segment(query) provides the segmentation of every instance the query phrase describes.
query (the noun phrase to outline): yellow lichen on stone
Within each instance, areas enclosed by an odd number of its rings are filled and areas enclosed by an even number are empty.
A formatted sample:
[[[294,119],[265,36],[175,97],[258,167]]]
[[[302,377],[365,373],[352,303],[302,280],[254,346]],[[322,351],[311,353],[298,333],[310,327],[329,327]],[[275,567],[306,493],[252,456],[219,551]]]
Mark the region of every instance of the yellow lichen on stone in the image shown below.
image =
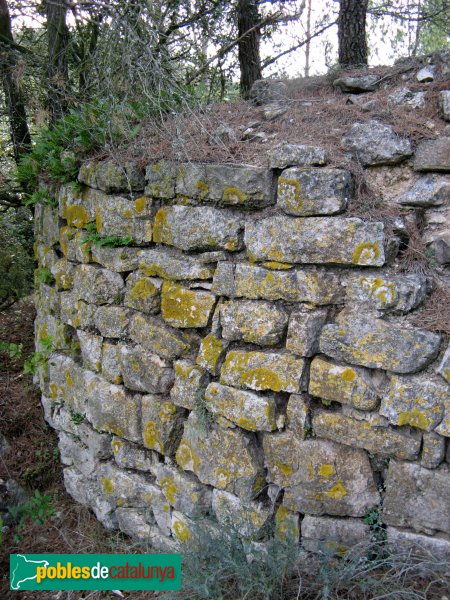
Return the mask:
[[[114,439],[112,443],[112,449],[114,453],[115,454],[116,454],[120,451],[122,447],[122,443],[121,440],[117,439]]]
[[[238,188],[234,187],[225,187],[223,194],[223,201],[228,204],[234,204],[232,205],[240,204],[244,204],[245,200],[245,196]]]
[[[283,384],[279,376],[272,370],[264,368],[255,368],[243,373],[240,378],[240,383],[243,385],[248,385],[255,389],[266,390],[270,390],[278,392],[281,390]]]
[[[153,284],[149,279],[141,278],[143,279],[138,280],[131,290],[130,297],[135,300],[139,299],[143,300],[149,297],[154,296],[157,291],[156,287]]]
[[[340,500],[347,495],[347,492],[345,488],[342,484],[342,483],[339,482],[333,486],[329,491],[325,492],[325,495],[332,499],[336,500]]]
[[[414,408],[413,410],[401,412],[398,418],[398,425],[400,426],[407,425],[421,429],[425,430],[429,429],[432,421],[424,414],[418,409]]]
[[[285,208],[296,212],[301,210],[303,205],[303,201],[301,197],[301,186],[300,182],[294,179],[289,179],[280,177],[278,181],[278,195],[283,198]]]
[[[340,375],[340,376],[344,381],[349,382],[353,381],[356,377],[356,374],[354,370],[350,368],[346,368]]]
[[[175,534],[177,538],[180,542],[184,543],[190,540],[191,536],[191,534],[183,522],[178,520],[173,525],[173,529]]]
[[[198,467],[198,458],[194,452],[190,444],[186,439],[182,439],[178,449],[176,452],[176,460],[179,465],[185,470],[190,470],[197,473]]]
[[[237,420],[237,425],[242,428],[251,431],[256,431],[257,427],[255,423],[250,419],[243,417],[242,417]]]
[[[172,477],[165,477],[159,482],[168,501],[173,507],[175,500],[175,496],[178,491],[178,487]]]
[[[154,421],[149,420],[146,424],[144,428],[144,442],[147,447],[155,450],[161,453],[165,452],[164,451],[163,445],[160,440],[157,426]]]
[[[162,243],[170,245],[173,243],[173,238],[171,228],[167,218],[167,211],[164,207],[158,210],[158,211],[155,217],[153,231],[153,241],[156,243]]]
[[[214,474],[217,479],[216,482],[216,487],[219,489],[224,489],[227,487],[231,480],[231,474],[227,469],[223,468],[217,468],[215,469],[214,470]]]
[[[170,402],[166,400],[162,405],[160,410],[159,411],[158,415],[160,420],[162,424],[166,424],[170,422],[172,420],[173,416],[176,412],[176,406]]]
[[[169,323],[178,327],[186,328],[205,327],[207,324],[212,310],[215,303],[215,296],[207,292],[200,292],[188,289],[180,285],[165,281],[162,288],[161,301],[161,310],[163,318]]]
[[[294,470],[291,466],[280,462],[276,464],[277,465],[281,473],[285,476],[289,476],[293,474]]]
[[[82,228],[90,221],[90,217],[84,207],[77,205],[73,205],[66,207],[65,216],[69,226],[73,226],[77,228]]]
[[[196,184],[197,193],[198,197],[202,200],[206,198],[209,192],[209,188],[205,181],[201,181],[203,180],[198,180]]]
[[[202,340],[200,347],[199,355],[197,358],[196,363],[214,373],[215,372],[219,361],[223,353],[226,348],[226,344],[221,340],[212,334],[210,334]]]
[[[104,477],[102,481],[103,488],[106,494],[110,495],[112,494],[114,490],[114,486],[110,478]]]
[[[378,244],[370,242],[365,242],[358,245],[355,250],[353,255],[352,262],[353,264],[362,265],[371,265],[377,260],[380,255],[380,249]]]
[[[268,269],[275,270],[288,270],[292,269],[294,265],[286,263],[274,261],[268,261],[263,263],[263,266]],[[269,277],[270,273],[266,276]]]
[[[335,473],[335,470],[332,464],[324,464],[320,466],[319,471],[319,475],[325,478],[328,478]]]
[[[135,212],[139,215],[143,213],[147,205],[147,197],[143,196],[138,198],[134,201],[134,208]]]

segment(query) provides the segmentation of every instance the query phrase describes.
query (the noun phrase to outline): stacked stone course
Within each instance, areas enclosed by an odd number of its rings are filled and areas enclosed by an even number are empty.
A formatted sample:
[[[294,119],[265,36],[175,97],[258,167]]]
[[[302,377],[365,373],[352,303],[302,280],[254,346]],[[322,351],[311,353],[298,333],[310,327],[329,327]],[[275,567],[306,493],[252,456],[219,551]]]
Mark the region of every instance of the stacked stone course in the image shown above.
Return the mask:
[[[271,533],[301,541],[305,549],[342,548],[370,540],[371,532],[363,517],[377,506],[391,541],[409,546],[418,543],[441,555],[450,551],[449,460],[450,415],[449,410],[450,355],[439,334],[412,325],[408,316],[425,301],[431,283],[422,275],[401,273],[394,263],[400,241],[386,232],[383,224],[344,214],[352,200],[354,182],[348,171],[327,166],[327,157],[321,148],[287,145],[271,152],[268,169],[246,166],[179,163],[164,160],[152,162],[143,173],[133,162],[118,166],[110,161],[85,163],[78,174],[82,189],[64,185],[59,189],[59,208],[38,207],[36,217],[36,253],[40,266],[52,270],[54,285],[37,283],[36,345],[51,339],[54,351],[38,373],[46,419],[59,433],[66,488],[76,500],[90,507],[106,527],[119,529],[158,550],[178,550],[195,539],[197,520],[210,519],[212,527],[232,522],[243,539],[263,539]],[[407,212],[424,205],[429,212],[448,210],[450,184],[445,176],[427,173],[449,171],[449,164],[424,143],[414,156],[410,142],[396,137],[390,128],[375,123],[353,126],[342,142],[369,170],[411,160],[409,188],[397,199]],[[98,247],[85,242],[87,224],[95,223],[99,236],[132,236],[132,244],[116,248]],[[445,235],[439,230],[441,268],[445,262]],[[435,140],[444,147],[450,140]]]

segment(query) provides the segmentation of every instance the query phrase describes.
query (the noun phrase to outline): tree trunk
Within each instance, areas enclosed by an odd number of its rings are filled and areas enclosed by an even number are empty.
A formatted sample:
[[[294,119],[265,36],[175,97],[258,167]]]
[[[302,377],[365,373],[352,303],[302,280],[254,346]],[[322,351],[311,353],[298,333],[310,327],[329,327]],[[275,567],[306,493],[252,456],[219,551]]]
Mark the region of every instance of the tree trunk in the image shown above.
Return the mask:
[[[31,145],[31,138],[27,122],[27,118],[25,104],[19,83],[14,75],[14,72],[16,63],[13,51],[6,49],[4,45],[1,52],[0,69],[2,79],[2,83],[9,120],[11,137],[13,148],[14,159],[17,164],[21,157],[26,153],[30,151]],[[14,43],[11,26],[11,20],[6,0],[0,0],[0,37],[5,44]]]
[[[258,28],[254,29],[238,43],[238,55],[240,67],[240,91],[241,95],[244,99],[248,99],[250,90],[254,82],[262,77],[260,54],[260,32]],[[237,8],[238,12],[238,38],[242,36],[260,22],[257,5],[257,0],[238,0],[238,4]]]
[[[341,66],[363,65],[367,65],[368,59],[368,50],[366,36],[366,17],[368,5],[368,0],[340,0],[340,7],[338,21],[339,62]]]
[[[48,52],[48,105],[51,123],[55,122],[67,112],[69,101],[68,64],[68,55],[69,33],[66,23],[66,16],[67,8],[63,0],[52,0],[45,3],[47,18]]]
[[[311,20],[312,4],[312,0],[308,0],[307,9],[307,15],[306,36],[307,40],[305,48],[305,77],[309,77],[310,73],[310,58],[311,38],[310,40],[311,32]]]

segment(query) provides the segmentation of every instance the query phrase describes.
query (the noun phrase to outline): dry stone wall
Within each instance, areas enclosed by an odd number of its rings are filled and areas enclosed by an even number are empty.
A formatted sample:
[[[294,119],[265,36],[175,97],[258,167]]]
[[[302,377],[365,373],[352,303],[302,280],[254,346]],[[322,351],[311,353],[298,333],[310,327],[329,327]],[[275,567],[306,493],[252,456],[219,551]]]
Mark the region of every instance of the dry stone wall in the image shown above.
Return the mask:
[[[42,268],[51,270],[55,284],[37,283],[36,341],[38,349],[50,341],[54,350],[39,374],[46,419],[59,433],[66,489],[78,501],[90,507],[107,528],[117,528],[159,550],[176,550],[193,540],[199,519],[222,525],[231,522],[243,538],[261,540],[272,534],[299,540],[307,551],[369,542],[372,533],[364,517],[378,511],[390,541],[407,549],[417,543],[443,556],[450,550],[449,475],[449,406],[450,354],[440,334],[412,325],[410,317],[430,294],[431,282],[423,275],[402,273],[395,262],[401,240],[380,222],[346,215],[356,185],[349,171],[328,166],[325,152],[319,148],[285,145],[269,154],[269,168],[153,161],[143,172],[135,163],[89,162],[81,167],[78,186],[63,185],[58,192],[59,208],[39,207],[36,213],[36,255]],[[436,213],[442,217],[424,232],[442,272],[449,259],[447,228],[449,192],[449,137],[422,143],[414,154],[410,141],[396,137],[389,127],[374,122],[354,125],[343,140],[344,147],[361,162],[374,182],[402,162],[408,176],[395,200],[407,216],[420,206],[431,224]],[[98,245],[85,239],[94,222]]]

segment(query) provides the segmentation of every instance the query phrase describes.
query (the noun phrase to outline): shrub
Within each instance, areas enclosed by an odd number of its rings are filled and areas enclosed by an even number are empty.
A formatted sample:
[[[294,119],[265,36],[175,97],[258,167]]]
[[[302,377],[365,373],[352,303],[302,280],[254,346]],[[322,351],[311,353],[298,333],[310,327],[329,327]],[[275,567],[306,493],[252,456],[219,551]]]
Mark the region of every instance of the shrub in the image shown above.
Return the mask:
[[[27,209],[21,208],[16,211],[10,209],[0,214],[0,309],[6,308],[31,291],[33,286],[34,261],[31,255],[32,249],[32,228],[31,215]]]

